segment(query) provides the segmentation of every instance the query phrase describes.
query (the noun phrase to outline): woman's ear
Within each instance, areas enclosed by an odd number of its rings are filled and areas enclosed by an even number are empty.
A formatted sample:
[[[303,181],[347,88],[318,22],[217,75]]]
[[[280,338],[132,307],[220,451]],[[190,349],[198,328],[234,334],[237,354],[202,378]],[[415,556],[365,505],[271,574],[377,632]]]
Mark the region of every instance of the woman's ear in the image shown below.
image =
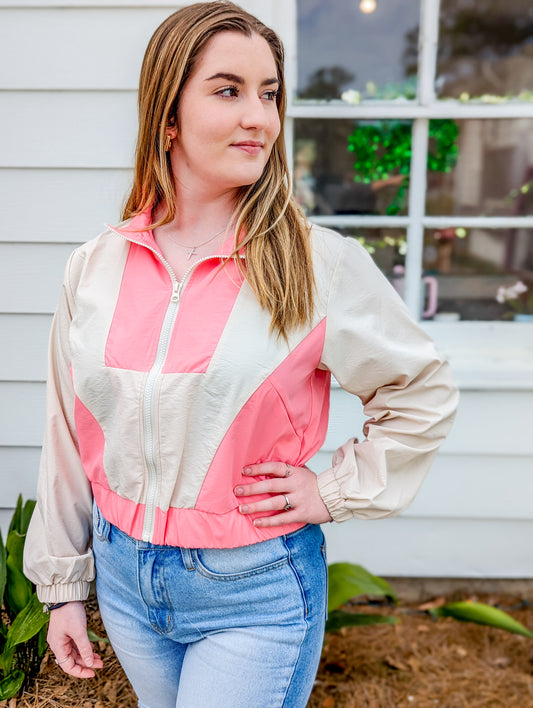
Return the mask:
[[[168,135],[172,141],[178,136],[177,122],[175,118],[169,118],[165,132],[165,135]]]

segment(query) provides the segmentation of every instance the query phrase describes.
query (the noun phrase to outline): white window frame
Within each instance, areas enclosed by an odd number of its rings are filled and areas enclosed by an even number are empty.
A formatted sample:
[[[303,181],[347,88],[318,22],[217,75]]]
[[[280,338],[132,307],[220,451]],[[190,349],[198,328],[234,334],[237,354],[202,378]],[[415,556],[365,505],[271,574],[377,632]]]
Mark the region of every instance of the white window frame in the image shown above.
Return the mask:
[[[448,118],[460,120],[473,119],[533,118],[533,102],[516,101],[488,104],[473,101],[466,103],[456,100],[438,100],[435,92],[440,0],[420,0],[420,19],[417,98],[413,100],[391,101],[362,101],[354,106],[337,101],[312,103],[297,101],[297,16],[296,0],[290,0],[284,8],[285,19],[293,31],[284,35],[287,51],[287,74],[288,104],[286,125],[287,145],[291,167],[293,162],[294,119],[299,118],[332,119],[412,119],[412,149],[408,215],[391,217],[350,215],[314,216],[309,220],[334,228],[349,227],[393,227],[406,229],[408,246],[405,267],[405,301],[414,317],[419,318],[420,308],[423,243],[425,229],[452,227],[495,229],[506,228],[533,228],[533,216],[513,217],[429,216],[425,215],[427,156],[430,120]],[[453,360],[460,383],[467,388],[515,387],[533,389],[533,325],[498,321],[461,321],[452,324],[422,320],[422,325]],[[477,362],[481,352],[485,363],[481,371]],[[514,366],[508,366],[511,358]]]

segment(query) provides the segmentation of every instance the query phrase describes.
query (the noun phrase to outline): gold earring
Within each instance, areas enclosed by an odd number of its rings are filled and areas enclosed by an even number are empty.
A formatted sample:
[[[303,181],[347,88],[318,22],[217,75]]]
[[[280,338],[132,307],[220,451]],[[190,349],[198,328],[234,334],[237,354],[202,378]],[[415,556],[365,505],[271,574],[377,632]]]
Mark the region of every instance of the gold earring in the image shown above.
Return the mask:
[[[164,147],[164,149],[167,153],[170,149],[172,144],[172,140],[170,135],[167,134]]]

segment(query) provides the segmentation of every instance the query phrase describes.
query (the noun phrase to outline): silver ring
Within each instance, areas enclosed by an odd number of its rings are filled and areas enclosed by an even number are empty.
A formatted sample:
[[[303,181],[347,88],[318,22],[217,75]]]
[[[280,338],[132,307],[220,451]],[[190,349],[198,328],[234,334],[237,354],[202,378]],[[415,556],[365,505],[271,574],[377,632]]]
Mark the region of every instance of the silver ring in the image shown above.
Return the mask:
[[[60,660],[59,661],[56,657],[54,660],[57,665],[60,665],[66,661],[70,658],[70,655],[69,655],[64,658]]]
[[[288,463],[284,463],[286,464],[286,471],[285,476],[288,477],[291,473],[291,469],[289,464]]]
[[[287,511],[291,510],[293,507],[290,502],[288,495],[284,494],[283,496],[284,496],[286,503],[284,510]]]

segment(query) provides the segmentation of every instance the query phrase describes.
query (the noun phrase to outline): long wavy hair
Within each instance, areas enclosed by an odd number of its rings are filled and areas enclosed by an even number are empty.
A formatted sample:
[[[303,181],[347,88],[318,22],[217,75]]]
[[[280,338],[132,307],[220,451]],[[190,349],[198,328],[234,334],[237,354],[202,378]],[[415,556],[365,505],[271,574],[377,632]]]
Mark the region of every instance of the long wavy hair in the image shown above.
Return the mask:
[[[224,31],[239,32],[250,38],[254,33],[264,38],[270,46],[275,62],[280,86],[276,101],[282,127],[261,177],[253,184],[238,189],[234,215],[236,239],[232,258],[244,247],[246,265],[237,260],[258,301],[271,314],[271,330],[286,339],[289,331],[310,322],[313,314],[314,279],[312,265],[309,226],[303,213],[291,194],[291,187],[283,134],[283,123],[286,107],[283,64],[284,54],[282,43],[274,31],[234,3],[219,0],[189,5],[172,14],[156,30],[149,42],[142,65],[138,96],[139,124],[133,185],[123,211],[123,218],[127,219],[152,207],[152,214],[159,213],[161,217],[147,228],[152,228],[172,221],[176,215],[175,190],[169,153],[164,150],[166,128],[177,120],[179,100],[188,78],[192,75],[203,50],[214,35]]]

